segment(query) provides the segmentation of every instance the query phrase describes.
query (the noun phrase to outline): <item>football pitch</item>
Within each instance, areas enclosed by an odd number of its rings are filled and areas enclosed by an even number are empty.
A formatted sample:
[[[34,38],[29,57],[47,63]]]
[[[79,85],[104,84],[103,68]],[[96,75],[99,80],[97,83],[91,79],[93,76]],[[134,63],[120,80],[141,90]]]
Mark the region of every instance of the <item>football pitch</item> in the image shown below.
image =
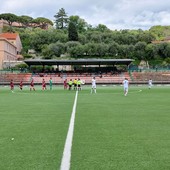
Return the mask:
[[[123,86],[97,86],[97,94],[90,94],[91,86],[85,85],[82,90],[78,92],[77,102],[75,114],[74,129],[71,153],[70,166],[70,170],[170,170],[170,86],[153,86],[150,91],[147,86],[130,86],[128,96],[123,96]],[[24,87],[22,92],[16,86],[13,94],[8,87],[0,86],[0,170],[60,170],[67,135],[75,99],[76,91],[63,90],[62,86],[53,86],[53,90],[42,91],[40,86],[36,86],[36,91],[29,91],[29,87]]]

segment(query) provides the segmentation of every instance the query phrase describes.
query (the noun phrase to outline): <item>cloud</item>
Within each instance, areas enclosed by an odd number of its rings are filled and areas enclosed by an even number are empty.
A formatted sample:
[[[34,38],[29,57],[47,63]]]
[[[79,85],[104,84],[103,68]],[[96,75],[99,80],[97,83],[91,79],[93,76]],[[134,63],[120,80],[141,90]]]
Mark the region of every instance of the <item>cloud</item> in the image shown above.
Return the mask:
[[[17,15],[28,15],[34,18],[39,17],[45,17],[54,20],[54,15],[60,10],[58,9],[64,8],[68,16],[74,15],[78,15],[82,18],[88,23],[94,26],[99,24],[103,24],[112,29],[148,29],[154,25],[170,25],[170,0],[145,0],[141,1],[131,0],[118,0],[120,1],[114,0],[81,0],[79,1],[75,0],[69,1],[71,0],[59,0],[61,1],[51,0],[45,1],[39,0],[35,0],[31,2],[28,0],[23,0],[18,3],[18,0],[1,0],[1,4],[0,9],[1,13],[13,13]]]

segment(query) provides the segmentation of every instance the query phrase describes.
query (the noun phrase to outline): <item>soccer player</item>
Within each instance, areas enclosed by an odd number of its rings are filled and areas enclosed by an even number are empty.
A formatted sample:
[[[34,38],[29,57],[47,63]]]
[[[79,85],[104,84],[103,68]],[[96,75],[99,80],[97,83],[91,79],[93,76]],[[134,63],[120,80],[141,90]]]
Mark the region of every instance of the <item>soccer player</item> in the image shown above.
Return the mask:
[[[94,76],[92,79],[92,86],[91,93],[96,93],[96,81]]]
[[[67,89],[67,79],[65,79],[64,82],[64,90]]]
[[[152,79],[149,79],[148,84],[149,89],[151,89],[152,85]]]
[[[14,84],[13,79],[11,79],[10,84],[10,88],[13,93],[14,88]]]
[[[72,89],[72,85],[73,83],[71,78],[69,82],[68,81],[69,89],[70,91]]]
[[[74,90],[77,90],[77,79],[74,79],[73,83],[74,85]]]
[[[19,86],[20,90],[24,89],[23,88],[23,81],[21,79]]]
[[[33,90],[35,91],[34,84],[34,82],[33,77],[30,84],[30,91]]]
[[[125,78],[123,82],[124,90],[124,95],[127,96],[128,90],[129,82],[127,78]]]
[[[52,83],[52,79],[51,77],[49,81],[50,89],[51,90],[52,90],[52,86],[53,82]]]
[[[79,90],[80,92],[81,88],[81,81],[82,80],[78,79],[77,84],[77,90]]]
[[[46,90],[46,83],[44,79],[42,81],[42,90]]]

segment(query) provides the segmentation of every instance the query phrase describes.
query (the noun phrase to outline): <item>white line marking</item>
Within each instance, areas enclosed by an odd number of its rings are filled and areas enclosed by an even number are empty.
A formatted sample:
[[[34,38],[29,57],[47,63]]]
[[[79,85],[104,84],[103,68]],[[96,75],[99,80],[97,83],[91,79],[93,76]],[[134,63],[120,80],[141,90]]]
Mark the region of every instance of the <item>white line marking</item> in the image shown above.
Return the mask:
[[[77,99],[78,95],[78,91],[76,91],[76,93],[74,103],[71,117],[70,122],[69,128],[68,131],[66,140],[64,149],[63,154],[62,160],[61,163],[60,170],[69,170],[70,168],[71,153],[72,143],[74,128],[75,115],[76,111]]]
[[[142,92],[141,88],[140,90],[136,91],[131,91],[127,93],[135,93]]]
[[[142,90],[138,90],[136,91],[137,90],[128,92],[128,94],[131,93],[129,94],[134,93],[138,93],[142,92]],[[112,93],[108,93],[111,94],[123,94],[123,92],[114,92]],[[99,89],[97,95],[98,95],[109,94],[107,93],[100,93]],[[88,94],[82,94],[85,95],[90,95]],[[90,92],[90,94],[91,94],[91,93]]]
[[[10,91],[13,93],[17,94],[21,95],[19,94],[29,95],[29,94],[33,95],[34,94],[35,95],[36,93],[36,95],[41,93],[27,92],[29,93],[25,92],[21,92],[13,91],[14,92]]]

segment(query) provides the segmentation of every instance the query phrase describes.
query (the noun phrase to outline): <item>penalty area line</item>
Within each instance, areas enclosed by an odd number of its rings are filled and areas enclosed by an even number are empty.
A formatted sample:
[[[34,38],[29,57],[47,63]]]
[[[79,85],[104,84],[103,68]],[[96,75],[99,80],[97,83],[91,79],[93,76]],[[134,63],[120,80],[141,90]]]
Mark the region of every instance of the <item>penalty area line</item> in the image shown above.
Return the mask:
[[[141,89],[137,91],[133,91],[127,93],[138,93],[143,91]]]
[[[129,91],[128,94],[131,93],[129,94],[135,93],[139,93],[143,91],[141,89],[137,91]],[[122,94],[122,92],[118,92],[120,93],[112,93],[115,94]]]
[[[33,95],[34,93],[34,95],[39,93],[31,92],[20,92],[12,91],[10,92],[16,94],[21,95],[19,94],[27,95],[31,95],[29,94]]]
[[[69,170],[70,168],[71,153],[72,145],[73,135],[74,129],[75,115],[76,111],[77,99],[78,95],[78,91],[76,91],[76,93],[74,103],[71,117],[68,131],[66,139],[64,148],[63,155],[61,163],[60,170]]]

